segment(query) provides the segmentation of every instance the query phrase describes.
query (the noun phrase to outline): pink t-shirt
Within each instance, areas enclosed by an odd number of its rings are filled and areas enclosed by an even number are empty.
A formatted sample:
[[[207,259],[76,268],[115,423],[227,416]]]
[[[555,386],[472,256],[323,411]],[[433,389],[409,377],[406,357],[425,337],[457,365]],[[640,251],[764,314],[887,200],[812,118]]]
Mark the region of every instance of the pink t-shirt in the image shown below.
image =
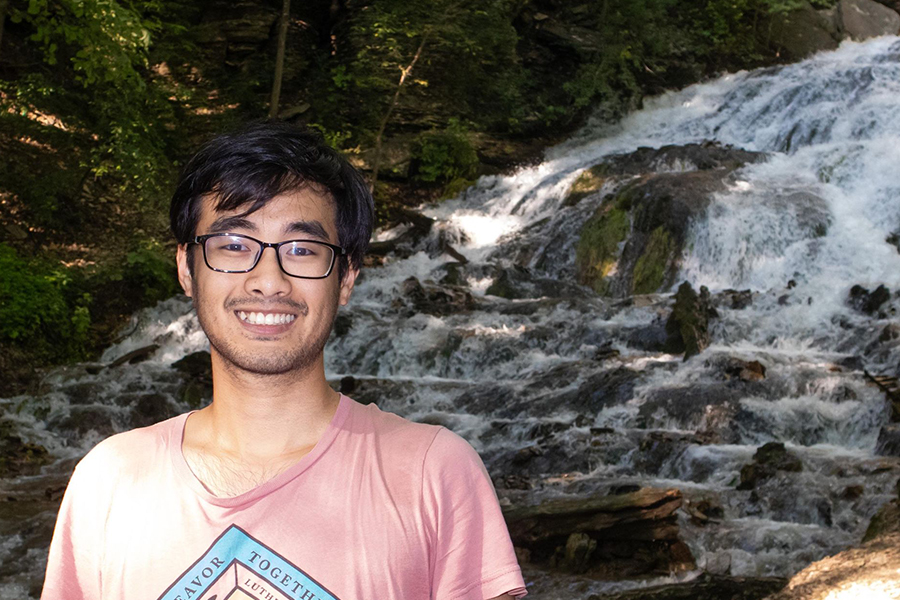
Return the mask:
[[[180,449],[186,415],[111,437],[98,445],[77,466],[64,497],[51,547],[42,600],[240,600],[249,598],[260,600],[483,600],[505,594],[525,596],[524,583],[492,484],[478,455],[464,439],[441,427],[413,423],[342,396],[331,424],[313,450],[292,467],[257,488],[233,498],[211,495],[189,469]]]

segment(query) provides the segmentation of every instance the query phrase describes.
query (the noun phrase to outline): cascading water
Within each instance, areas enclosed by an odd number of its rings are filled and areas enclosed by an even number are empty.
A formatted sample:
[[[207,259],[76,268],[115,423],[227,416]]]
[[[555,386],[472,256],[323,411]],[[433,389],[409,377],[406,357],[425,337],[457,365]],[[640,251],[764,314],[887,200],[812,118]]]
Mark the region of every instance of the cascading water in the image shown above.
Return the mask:
[[[397,245],[381,266],[366,269],[326,351],[328,375],[357,396],[415,420],[444,424],[467,438],[483,456],[505,505],[529,506],[555,498],[583,498],[638,486],[679,489],[687,503],[678,514],[679,533],[700,569],[738,576],[788,576],[812,561],[858,541],[875,511],[892,497],[900,469],[896,459],[875,456],[876,439],[891,415],[882,392],[866,384],[861,369],[894,374],[900,345],[882,334],[890,320],[864,314],[846,304],[850,285],[900,287],[900,253],[886,239],[900,230],[900,40],[884,37],[864,44],[849,43],[796,65],[733,75],[657,98],[612,128],[586,129],[569,142],[549,150],[543,163],[510,176],[487,177],[457,198],[424,210],[436,222],[427,236]],[[615,153],[711,141],[767,154],[766,160],[742,167],[690,228],[678,280],[710,287],[714,297],[729,289],[751,289],[749,306],[719,304],[709,349],[686,362],[641,343],[642,336],[659,335],[672,302],[668,296],[645,296],[641,302],[604,298],[577,284],[575,254],[580,229],[622,181],[612,181],[577,204],[564,201],[579,173]],[[175,298],[135,317],[133,334],[105,352],[100,364],[64,368],[47,377],[38,396],[3,399],[3,431],[49,451],[43,469],[0,479],[0,555],[0,597],[36,597],[56,502],[75,459],[105,435],[186,410],[183,376],[169,365],[205,346],[187,299]],[[802,466],[781,470],[750,489],[738,489],[742,470],[763,443],[780,440]],[[721,377],[731,361],[764,363],[766,380],[736,387]],[[565,578],[531,574],[543,582],[537,598],[576,598]],[[582,595],[648,583],[646,576],[626,582],[579,583]],[[130,351],[157,344],[140,365],[104,367]],[[494,296],[499,278],[521,274],[515,300]],[[698,168],[687,159],[655,164],[655,172],[686,172]],[[408,225],[376,235],[383,242],[404,239]],[[697,505],[716,517],[697,520]],[[468,262],[448,256],[448,243]]]

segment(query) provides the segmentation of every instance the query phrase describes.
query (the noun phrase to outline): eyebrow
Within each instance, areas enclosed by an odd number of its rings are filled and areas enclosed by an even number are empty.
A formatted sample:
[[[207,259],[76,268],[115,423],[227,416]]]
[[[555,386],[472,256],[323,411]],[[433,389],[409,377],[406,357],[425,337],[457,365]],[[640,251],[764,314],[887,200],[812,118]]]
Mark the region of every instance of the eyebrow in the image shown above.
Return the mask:
[[[256,226],[246,218],[238,216],[231,216],[227,217],[221,217],[213,222],[208,231],[208,233],[222,233],[231,231],[237,229],[244,229],[252,231],[257,231]]]
[[[291,224],[285,228],[288,233],[301,233],[314,236],[322,239],[323,240],[329,240],[328,234],[321,222],[314,220],[312,221],[299,221],[291,223]]]

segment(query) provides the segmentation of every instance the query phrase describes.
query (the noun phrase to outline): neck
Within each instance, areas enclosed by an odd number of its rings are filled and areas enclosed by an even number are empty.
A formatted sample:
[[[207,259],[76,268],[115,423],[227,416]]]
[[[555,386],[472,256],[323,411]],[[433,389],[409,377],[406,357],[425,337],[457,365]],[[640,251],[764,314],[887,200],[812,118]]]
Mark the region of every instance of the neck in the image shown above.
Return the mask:
[[[340,395],[329,386],[325,377],[322,356],[307,370],[277,375],[259,375],[238,370],[225,361],[213,349],[213,403],[190,418],[191,439],[209,452],[228,455],[248,463],[263,463],[309,451],[324,434],[337,408]]]

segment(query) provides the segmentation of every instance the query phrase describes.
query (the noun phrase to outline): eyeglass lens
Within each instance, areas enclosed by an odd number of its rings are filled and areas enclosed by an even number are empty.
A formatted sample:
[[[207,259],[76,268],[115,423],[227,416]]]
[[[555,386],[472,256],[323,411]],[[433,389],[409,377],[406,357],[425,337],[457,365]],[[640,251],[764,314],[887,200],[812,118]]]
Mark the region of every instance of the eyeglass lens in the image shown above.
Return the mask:
[[[262,250],[262,246],[254,240],[238,235],[226,235],[207,238],[205,245],[206,261],[211,268],[222,271],[248,271],[254,267]],[[294,276],[315,278],[325,276],[332,266],[335,251],[327,245],[312,241],[291,241],[281,244],[278,248],[280,264],[285,272]]]

